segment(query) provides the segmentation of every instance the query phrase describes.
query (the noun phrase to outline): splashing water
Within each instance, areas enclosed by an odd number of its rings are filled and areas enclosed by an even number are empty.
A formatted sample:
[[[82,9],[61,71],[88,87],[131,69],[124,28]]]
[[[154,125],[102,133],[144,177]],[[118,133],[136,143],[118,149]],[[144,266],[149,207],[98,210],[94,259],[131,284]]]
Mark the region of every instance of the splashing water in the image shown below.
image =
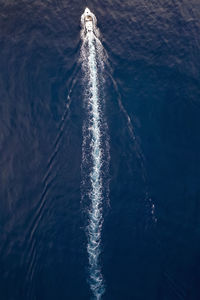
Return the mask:
[[[101,244],[101,233],[103,220],[102,207],[104,198],[108,195],[108,180],[106,180],[106,172],[108,171],[109,151],[108,141],[106,133],[107,126],[103,116],[103,108],[104,102],[102,89],[103,77],[103,71],[105,58],[103,54],[104,50],[99,38],[100,34],[96,25],[96,17],[87,7],[84,13],[81,17],[81,26],[82,24],[81,37],[83,41],[81,51],[81,59],[83,74],[83,82],[85,94],[84,103],[86,115],[83,127],[82,162],[82,198],[89,198],[89,206],[87,214],[88,218],[87,234],[88,240],[87,249],[89,264],[89,280],[90,288],[93,294],[94,299],[100,300],[105,291],[105,286],[100,264]]]

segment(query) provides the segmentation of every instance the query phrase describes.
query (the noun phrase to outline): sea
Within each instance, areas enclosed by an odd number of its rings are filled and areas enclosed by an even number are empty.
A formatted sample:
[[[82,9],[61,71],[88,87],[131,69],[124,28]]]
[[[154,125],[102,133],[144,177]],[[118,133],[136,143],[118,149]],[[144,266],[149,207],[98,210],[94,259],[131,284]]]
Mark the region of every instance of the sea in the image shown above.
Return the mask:
[[[0,300],[200,300],[200,121],[200,1],[196,0],[100,0],[0,0]],[[95,19],[95,32],[88,33],[81,18],[87,6]]]

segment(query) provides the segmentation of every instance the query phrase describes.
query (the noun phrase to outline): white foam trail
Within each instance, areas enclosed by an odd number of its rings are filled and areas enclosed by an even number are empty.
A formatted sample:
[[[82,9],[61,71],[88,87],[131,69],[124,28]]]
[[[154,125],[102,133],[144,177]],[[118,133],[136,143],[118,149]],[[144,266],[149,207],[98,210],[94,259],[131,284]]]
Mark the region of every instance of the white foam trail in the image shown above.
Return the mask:
[[[85,93],[85,99],[86,119],[84,123],[83,130],[82,161],[82,169],[83,183],[83,198],[85,198],[85,193],[88,197],[90,202],[88,212],[88,220],[87,233],[88,239],[87,250],[89,262],[89,278],[90,288],[95,299],[100,300],[105,291],[104,279],[102,274],[100,261],[101,247],[101,232],[103,220],[102,207],[105,187],[103,186],[106,164],[108,164],[109,155],[107,155],[108,149],[103,145],[107,145],[105,130],[105,122],[102,109],[103,100],[101,96],[100,85],[100,78],[102,75],[104,61],[103,52],[103,47],[99,39],[99,32],[96,26],[96,17],[89,11],[93,21],[93,29],[88,31],[84,21],[85,13],[82,15],[81,20],[82,27],[81,36],[83,42],[81,50],[81,56],[83,72],[83,78]],[[106,163],[105,157],[107,157],[107,161]]]

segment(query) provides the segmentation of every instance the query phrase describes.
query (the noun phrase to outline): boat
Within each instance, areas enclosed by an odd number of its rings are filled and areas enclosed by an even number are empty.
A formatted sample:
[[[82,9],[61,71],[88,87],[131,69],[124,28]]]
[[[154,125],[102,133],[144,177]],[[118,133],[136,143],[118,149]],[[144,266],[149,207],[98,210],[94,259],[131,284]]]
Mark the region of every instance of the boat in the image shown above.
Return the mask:
[[[89,9],[89,8],[86,7],[85,11],[84,12],[84,20],[86,32],[92,32],[94,27],[94,24],[93,15]]]

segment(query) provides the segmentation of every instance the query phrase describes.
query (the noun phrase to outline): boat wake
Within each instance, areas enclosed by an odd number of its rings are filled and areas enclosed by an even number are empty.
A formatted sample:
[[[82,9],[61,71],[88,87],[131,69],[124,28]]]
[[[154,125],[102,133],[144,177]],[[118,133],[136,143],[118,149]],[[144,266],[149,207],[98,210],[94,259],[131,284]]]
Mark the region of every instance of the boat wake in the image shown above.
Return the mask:
[[[87,220],[87,249],[89,264],[89,279],[90,289],[93,295],[94,299],[101,299],[105,291],[105,283],[102,272],[101,261],[101,257],[102,245],[101,241],[103,220],[103,203],[108,200],[109,190],[109,180],[108,171],[110,158],[109,149],[109,141],[107,131],[107,123],[105,119],[105,94],[104,96],[105,84],[106,68],[111,69],[108,60],[108,56],[100,40],[100,33],[97,25],[97,21],[95,16],[87,7],[81,17],[81,36],[82,42],[80,59],[82,68],[83,76],[82,80],[84,89],[84,108],[85,116],[83,125],[82,160],[82,200],[86,208]],[[117,95],[117,100],[119,108],[126,121],[127,126],[132,143],[133,152],[140,164],[143,182],[146,186],[148,182],[144,161],[144,157],[141,149],[130,117],[123,105],[117,84],[110,72],[109,76]],[[156,224],[157,220],[155,213],[155,205],[149,196],[148,187],[145,196],[145,200],[151,220]]]
[[[103,72],[105,61],[104,49],[99,38],[100,34],[96,25],[97,21],[95,16],[87,7],[81,17],[81,24],[82,28],[81,33],[82,44],[81,51],[81,60],[83,75],[84,97],[84,102],[85,120],[83,126],[82,161],[82,199],[84,203],[88,203],[87,212],[87,249],[89,264],[89,282],[91,291],[93,295],[94,299],[101,299],[105,291],[105,285],[100,261],[101,249],[101,235],[103,220],[103,203],[108,196],[109,189],[108,184],[109,148],[109,143],[107,133],[107,126],[104,115],[104,104],[105,106],[103,86],[104,84]]]

